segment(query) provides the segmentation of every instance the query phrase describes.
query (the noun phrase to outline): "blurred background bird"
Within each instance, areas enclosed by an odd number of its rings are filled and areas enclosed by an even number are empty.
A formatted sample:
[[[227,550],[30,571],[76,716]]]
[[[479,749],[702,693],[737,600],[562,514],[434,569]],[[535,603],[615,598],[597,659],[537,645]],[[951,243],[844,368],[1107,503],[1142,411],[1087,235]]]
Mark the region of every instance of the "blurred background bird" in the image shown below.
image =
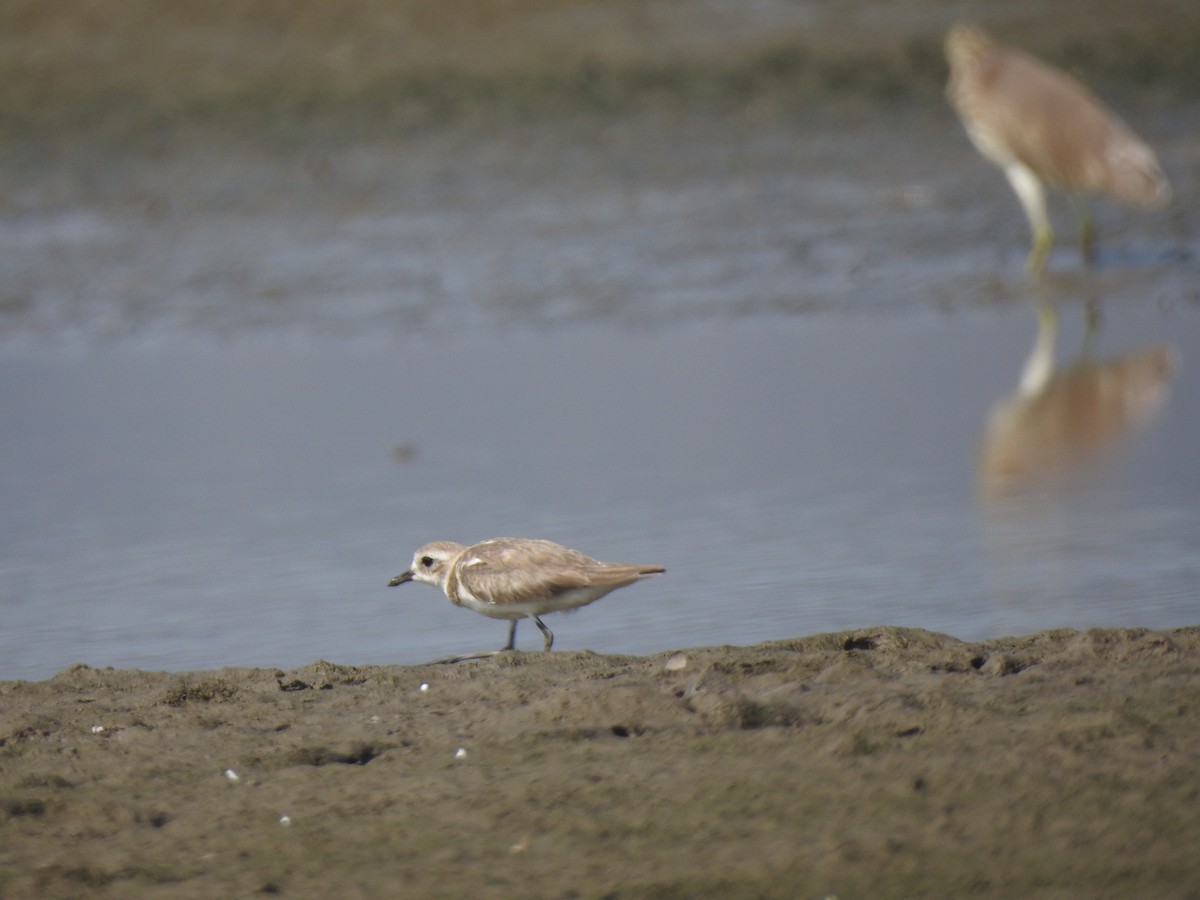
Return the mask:
[[[1079,218],[1081,251],[1089,262],[1094,250],[1094,228],[1085,195],[1103,192],[1122,202],[1143,207],[1158,207],[1168,201],[1171,192],[1155,153],[1078,80],[1018,50],[1002,46],[977,27],[959,24],[949,31],[944,45],[951,73],[946,95],[959,115],[970,138],[982,155],[1002,168],[1021,203],[1032,229],[1032,247],[1026,267],[1034,275],[1043,271],[1054,239],[1046,209],[1045,185],[1069,191],[1075,197]]]

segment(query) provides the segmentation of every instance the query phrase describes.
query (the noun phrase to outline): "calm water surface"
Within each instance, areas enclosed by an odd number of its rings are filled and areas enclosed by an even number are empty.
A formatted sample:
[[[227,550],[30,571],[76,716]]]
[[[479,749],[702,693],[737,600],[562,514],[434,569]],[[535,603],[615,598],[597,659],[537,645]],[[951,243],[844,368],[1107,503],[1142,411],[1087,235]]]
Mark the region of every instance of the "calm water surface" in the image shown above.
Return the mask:
[[[1101,267],[1085,271],[1069,245],[1070,221],[1038,291],[1020,276],[1025,224],[1003,177],[976,156],[948,109],[936,109],[786,118],[647,117],[578,126],[533,125],[498,134],[437,133],[378,147],[344,147],[316,167],[224,145],[188,147],[113,167],[104,160],[9,185],[0,238],[0,678],[45,678],[71,663],[162,669],[420,661],[503,644],[506,625],[456,608],[427,586],[384,587],[426,540],[545,536],[607,559],[665,564],[667,574],[550,621],[560,647],[626,654],[896,623],[973,639],[1060,626],[1176,626],[1200,623],[1200,236],[1187,199],[1198,194],[1193,141],[1200,108],[1137,123],[1157,137],[1179,201],[1158,215],[1100,206]],[[519,646],[539,648],[541,636],[522,625]],[[1085,327],[1087,303],[1099,310],[1098,326]],[[1056,330],[1038,304],[1058,307]]]
[[[918,626],[972,639],[1060,626],[1173,626],[1200,622],[1200,427],[1194,411],[1200,408],[1200,314],[1126,303],[1108,310],[1091,350],[1099,381],[1058,412],[1012,412],[1039,326],[1032,303],[960,315],[809,316],[710,320],[646,330],[603,326],[323,339],[262,335],[229,341],[177,338],[107,349],[10,351],[0,358],[0,410],[7,425],[0,451],[0,678],[42,678],[71,663],[175,670],[226,665],[294,666],[319,658],[348,663],[414,662],[502,644],[506,625],[455,608],[427,586],[384,587],[426,539],[472,541],[505,534],[551,537],[602,558],[662,563],[669,573],[551,622],[561,648],[633,653],[715,643],[741,643],[878,624]],[[1081,305],[1061,309],[1055,366],[1059,377],[1071,368],[1085,339]],[[541,645],[528,623],[518,631],[519,644]]]

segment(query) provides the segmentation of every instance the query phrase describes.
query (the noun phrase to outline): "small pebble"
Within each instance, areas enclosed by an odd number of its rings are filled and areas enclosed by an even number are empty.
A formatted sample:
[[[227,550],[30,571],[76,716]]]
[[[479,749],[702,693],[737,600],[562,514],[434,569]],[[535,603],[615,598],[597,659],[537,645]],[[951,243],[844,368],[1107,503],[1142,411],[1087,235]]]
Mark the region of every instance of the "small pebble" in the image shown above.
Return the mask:
[[[461,747],[457,749],[455,754],[455,758],[461,759],[467,757],[467,751]]]
[[[91,734],[101,734],[106,731],[105,727],[101,725],[93,725],[91,728]]]
[[[429,687],[428,683],[422,683],[418,689],[422,692],[428,692]]]
[[[279,821],[280,825],[286,827],[291,825],[292,823],[291,817],[285,814],[280,817]]]
[[[671,656],[665,663],[664,668],[668,671],[678,671],[686,668],[688,662],[685,653],[679,652]]]
[[[240,776],[231,768],[227,768],[224,772],[225,777],[232,782],[236,782],[240,780]]]

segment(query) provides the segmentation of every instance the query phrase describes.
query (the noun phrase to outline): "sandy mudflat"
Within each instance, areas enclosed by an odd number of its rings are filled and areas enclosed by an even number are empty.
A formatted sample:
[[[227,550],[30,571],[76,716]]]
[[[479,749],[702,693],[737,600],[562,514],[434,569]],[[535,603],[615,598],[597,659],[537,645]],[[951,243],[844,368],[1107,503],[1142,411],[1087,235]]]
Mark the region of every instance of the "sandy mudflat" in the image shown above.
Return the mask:
[[[919,630],[882,627],[739,648],[713,647],[639,658],[577,653],[522,653],[450,666],[358,667],[319,662],[297,670],[237,669],[179,674],[70,667],[46,682],[0,682],[0,896],[394,896],[403,889],[410,896],[1187,897],[1200,885],[1200,629],[1060,631],[974,644]]]

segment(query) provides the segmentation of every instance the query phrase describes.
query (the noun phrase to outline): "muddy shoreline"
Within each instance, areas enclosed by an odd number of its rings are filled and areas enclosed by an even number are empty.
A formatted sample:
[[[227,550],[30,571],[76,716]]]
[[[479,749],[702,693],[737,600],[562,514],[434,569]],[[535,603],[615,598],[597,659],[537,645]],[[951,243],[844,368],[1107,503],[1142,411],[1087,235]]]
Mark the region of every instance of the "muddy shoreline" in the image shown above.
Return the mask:
[[[1200,876],[1198,806],[1200,629],[1055,631],[972,644],[924,631],[883,627],[740,647],[709,647],[638,658],[578,653],[522,653],[452,666],[366,667],[320,662],[292,671],[248,669],[168,674],[72,666],[47,681],[0,683],[0,896],[384,896],[401,889],[413,896],[675,897],[1190,896]]]
[[[577,3],[461,4],[446,12],[415,1],[380,5],[358,0],[330,9],[316,2],[264,3],[248,7],[165,10],[132,0],[115,5],[73,0],[53,7],[23,6],[0,12],[0,127],[18,164],[32,165],[82,139],[97,148],[154,155],[195,140],[198,132],[243,135],[277,148],[299,145],[316,136],[339,141],[375,139],[472,122],[498,128],[569,116],[606,116],[684,108],[715,113],[752,107],[761,115],[786,116],[812,101],[863,101],[885,107],[907,99],[940,104],[946,72],[941,46],[946,29],[960,19],[977,17],[1001,36],[1077,73],[1106,92],[1140,92],[1190,103],[1200,70],[1200,12],[1193,4],[1116,2],[1006,5],[1003,16],[947,7],[881,9],[870,3],[759,3],[751,16],[737,4],[692,7],[624,0]]]

